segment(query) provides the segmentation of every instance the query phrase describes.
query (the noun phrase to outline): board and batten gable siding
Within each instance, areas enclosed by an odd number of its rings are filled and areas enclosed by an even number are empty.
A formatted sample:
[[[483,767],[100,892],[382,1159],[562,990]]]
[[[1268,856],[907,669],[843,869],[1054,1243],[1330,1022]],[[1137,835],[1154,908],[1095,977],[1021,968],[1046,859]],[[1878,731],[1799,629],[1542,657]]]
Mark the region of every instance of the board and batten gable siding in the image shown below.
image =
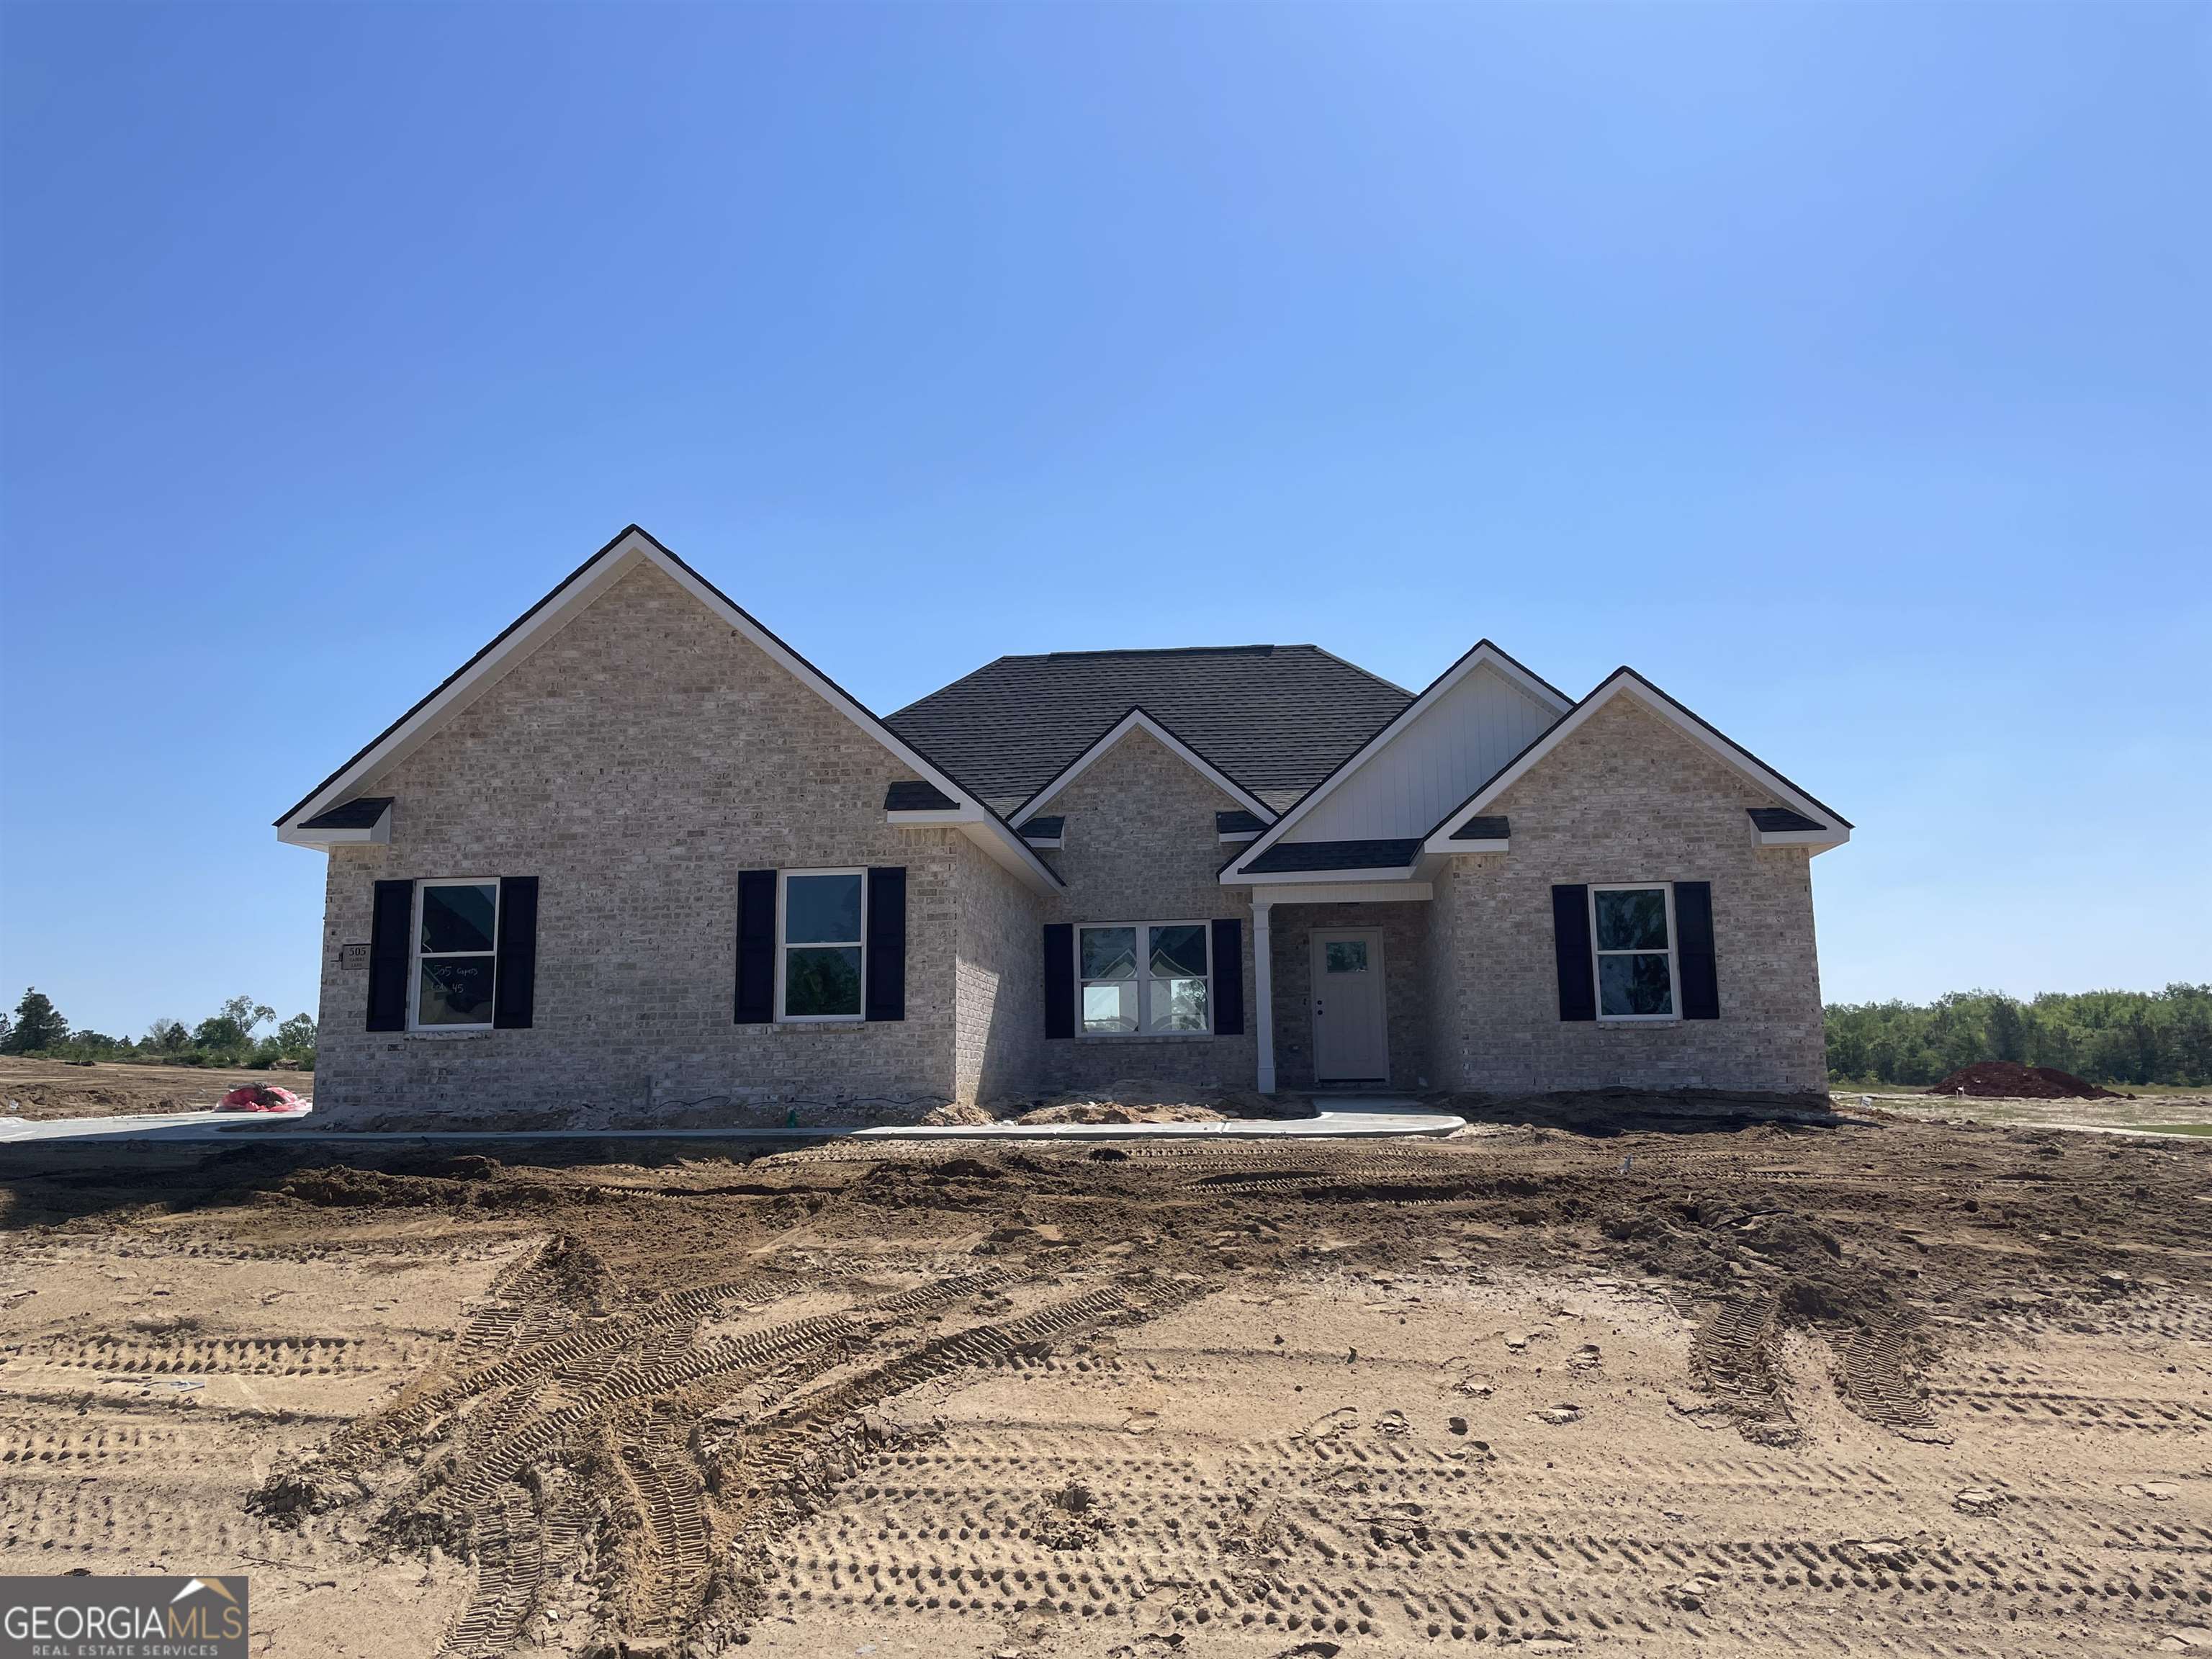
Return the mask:
[[[779,1121],[793,1102],[805,1117],[912,1116],[956,1094],[956,891],[968,842],[951,830],[892,828],[881,808],[888,784],[914,775],[877,740],[727,626],[657,568],[643,563],[625,574],[426,742],[374,781],[374,793],[394,796],[390,844],[334,847],[329,854],[316,1100],[322,1122],[434,1122],[456,1115],[631,1122],[690,1114],[709,1122]],[[340,945],[368,939],[376,879],[530,875],[539,878],[534,1018],[530,1029],[449,1037],[364,1030],[367,972],[340,965]],[[908,915],[904,1019],[852,1024],[741,1026],[732,1023],[738,875],[744,869],[878,866],[906,869]]]
[[[1342,779],[1283,836],[1285,843],[1423,836],[1557,720],[1557,714],[1484,662],[1420,712],[1383,747]]]
[[[1620,1085],[1803,1095],[1825,1093],[1826,1077],[1808,853],[1802,848],[1756,848],[1745,809],[1776,804],[1736,770],[1626,697],[1610,702],[1487,809],[1510,818],[1510,852],[1454,855],[1433,881],[1428,970],[1435,1020],[1430,1057],[1443,1085],[1487,1092],[1583,1090]],[[1710,882],[1720,1002],[1718,1019],[1616,1024],[1560,1019],[1551,890],[1554,884],[1661,882]]]
[[[1048,1088],[1105,1091],[1119,1081],[1142,1088],[1205,1087],[1248,1091],[1255,1086],[1256,1047],[1249,1011],[1254,981],[1249,891],[1222,885],[1214,814],[1242,805],[1141,728],[1131,730],[1052,799],[1052,811],[1065,817],[1066,847],[1044,854],[1067,885],[1043,906],[1042,922],[1206,921],[1230,917],[1238,921],[1247,1021],[1243,1036],[1084,1037],[1042,1042],[1042,1079]],[[1042,937],[1030,948],[1042,975]]]

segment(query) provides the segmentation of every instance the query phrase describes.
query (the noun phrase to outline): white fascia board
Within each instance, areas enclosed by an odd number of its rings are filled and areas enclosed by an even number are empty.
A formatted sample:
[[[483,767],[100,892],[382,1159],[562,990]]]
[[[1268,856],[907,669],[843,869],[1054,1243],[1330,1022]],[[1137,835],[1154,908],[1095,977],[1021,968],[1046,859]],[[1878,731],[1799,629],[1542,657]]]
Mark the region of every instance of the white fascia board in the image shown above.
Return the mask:
[[[1218,844],[1225,846],[1230,845],[1248,843],[1257,838],[1260,831],[1254,830],[1228,833],[1217,835]]]
[[[1761,848],[1803,847],[1811,848],[1816,854],[1848,842],[1850,838],[1850,829],[1835,829],[1809,831],[1759,831],[1754,824],[1753,830],[1756,845]]]
[[[1504,793],[1583,726],[1600,709],[1617,697],[1626,696],[1790,808],[1834,826],[1822,836],[1831,840],[1838,830],[1847,840],[1849,826],[1832,810],[1807,794],[1630,669],[1623,666],[1506,765],[1430,835],[1424,845],[1424,854],[1453,850],[1452,834],[1470,818],[1483,815]]]
[[[1502,838],[1472,840],[1450,840],[1445,846],[1439,848],[1432,839],[1424,846],[1424,855],[1438,852],[1452,854],[1504,853],[1510,851],[1510,840]]]
[[[1144,730],[1244,808],[1269,824],[1276,819],[1273,810],[1217,769],[1140,707],[1132,708],[1117,723],[1010,816],[1009,822],[1018,829],[1133,730]]]
[[[1403,869],[1379,868],[1333,872],[1298,871],[1254,874],[1224,871],[1219,878],[1223,884],[1253,885],[1325,885],[1334,882],[1408,884],[1415,879],[1413,866]]]
[[[1059,850],[1064,848],[1065,839],[1063,835],[1049,837],[1027,836],[1024,838],[1027,845],[1033,848],[1043,850]]]
[[[1575,706],[1571,700],[1522,667],[1486,639],[1468,651],[1353,755],[1279,817],[1237,862],[1241,863],[1279,842],[1286,832],[1410,726],[1425,711],[1478,668],[1487,665],[1544,707],[1563,715]],[[1234,870],[1224,873],[1223,880],[1230,880]]]
[[[955,807],[948,809],[885,810],[885,822],[895,826],[933,827],[985,823],[987,815],[976,809]]]
[[[411,752],[451,718],[640,562],[650,562],[921,777],[956,801],[984,815],[974,821],[979,846],[996,842],[1004,861],[1039,893],[1049,894],[1063,884],[1010,827],[952,779],[893,733],[879,719],[640,528],[633,526],[615,538],[494,641],[279,821],[279,836],[357,792],[363,783]]]
[[[1255,891],[1252,897],[1255,907],[1289,903],[1388,902],[1428,901],[1433,897],[1433,885],[1429,880],[1403,880],[1393,882],[1359,882],[1340,884],[1294,883]]]
[[[374,824],[367,828],[311,830],[301,827],[287,827],[278,830],[278,838],[283,843],[323,849],[339,845],[388,845],[390,841],[392,809],[388,805],[380,814]]]

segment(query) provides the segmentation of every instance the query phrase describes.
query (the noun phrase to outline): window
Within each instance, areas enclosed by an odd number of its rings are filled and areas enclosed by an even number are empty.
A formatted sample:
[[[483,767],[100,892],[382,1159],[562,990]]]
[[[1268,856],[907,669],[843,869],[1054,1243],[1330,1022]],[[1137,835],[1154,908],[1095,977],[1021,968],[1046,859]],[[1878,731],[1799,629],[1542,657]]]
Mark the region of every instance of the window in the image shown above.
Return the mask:
[[[1210,929],[1203,923],[1088,924],[1076,929],[1083,1032],[1087,1035],[1172,1034],[1204,1035],[1211,1031]]]
[[[865,879],[861,870],[783,872],[778,962],[779,1019],[788,1021],[860,1020],[863,1017]]]
[[[443,1030],[489,1029],[493,1022],[499,891],[497,880],[422,881],[417,884],[413,1024],[418,1029]]]
[[[1606,1020],[1660,1020],[1677,1018],[1672,886],[1663,885],[1591,887],[1590,891],[1598,1018]]]

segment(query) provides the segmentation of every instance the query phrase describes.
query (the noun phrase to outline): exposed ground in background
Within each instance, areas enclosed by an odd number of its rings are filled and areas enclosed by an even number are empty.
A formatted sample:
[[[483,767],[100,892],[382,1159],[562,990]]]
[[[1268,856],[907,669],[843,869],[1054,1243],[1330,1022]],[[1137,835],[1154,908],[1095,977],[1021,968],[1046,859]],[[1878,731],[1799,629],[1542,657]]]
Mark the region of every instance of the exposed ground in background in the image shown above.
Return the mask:
[[[1831,1097],[1838,1108],[1856,1111],[1862,1098],[1870,1097],[1875,1109],[1922,1121],[2016,1125],[2067,1125],[2100,1127],[2170,1127],[2174,1125],[2212,1124],[2212,1091],[2195,1090],[2169,1091],[2147,1085],[2139,1090],[2101,1099],[2016,1099],[1933,1097],[1923,1091],[1900,1092],[1879,1087],[1836,1089]]]
[[[20,1118],[40,1120],[215,1109],[224,1092],[245,1084],[274,1085],[312,1096],[313,1073],[278,1068],[264,1070],[225,1069],[96,1062],[89,1066],[0,1055],[0,1111]]]
[[[259,1147],[137,1174],[10,1151],[0,1285],[0,1572],[248,1571],[262,1650],[282,1655],[659,1651],[1079,1656],[1863,1652],[2057,1656],[2182,1650],[2212,1639],[2212,1146],[1910,1123],[1825,1128],[1647,1117],[1616,1101],[1601,1115],[1532,1107],[1540,1126],[1407,1145],[838,1146],[744,1159],[518,1169],[465,1156],[372,1170]]]

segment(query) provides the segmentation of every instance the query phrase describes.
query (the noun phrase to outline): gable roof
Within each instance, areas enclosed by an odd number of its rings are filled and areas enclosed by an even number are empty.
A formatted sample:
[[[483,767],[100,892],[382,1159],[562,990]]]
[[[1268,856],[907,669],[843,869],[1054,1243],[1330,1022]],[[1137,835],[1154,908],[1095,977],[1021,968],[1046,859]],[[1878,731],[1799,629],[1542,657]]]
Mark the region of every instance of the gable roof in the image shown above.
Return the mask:
[[[880,744],[966,815],[961,824],[984,849],[1031,885],[1047,890],[1065,884],[1003,818],[921,750],[638,526],[631,524],[276,820],[279,837],[347,799],[351,792],[422,743],[499,680],[506,672],[640,562],[652,563]]]
[[[1133,708],[1010,815],[1009,821],[1018,827],[1027,823],[1045,805],[1133,731],[1142,730],[1263,822],[1273,817],[1271,809],[1141,708]]]
[[[1311,810],[1479,667],[1491,667],[1539,702],[1563,714],[1574,707],[1573,699],[1535,674],[1486,638],[1475,643],[1417,696],[1407,702],[1279,816],[1271,827],[1222,866],[1224,878],[1247,869]]]
[[[1749,809],[1758,834],[1788,834],[1790,844],[1809,846],[1816,852],[1849,841],[1850,823],[1625,664],[1477,789],[1468,799],[1441,820],[1425,839],[1429,852],[1450,851],[1449,841],[1613,699],[1626,696],[1737,771],[1757,787],[1788,805],[1787,817],[1802,817],[1808,827],[1802,830],[1760,822],[1760,809]]]
[[[1002,657],[886,717],[891,729],[938,757],[979,795],[1026,799],[1051,783],[1130,709],[1140,707],[1248,791],[1304,790],[1320,780],[1376,728],[1413,701],[1405,690],[1311,645],[1256,646],[1062,653]]]

